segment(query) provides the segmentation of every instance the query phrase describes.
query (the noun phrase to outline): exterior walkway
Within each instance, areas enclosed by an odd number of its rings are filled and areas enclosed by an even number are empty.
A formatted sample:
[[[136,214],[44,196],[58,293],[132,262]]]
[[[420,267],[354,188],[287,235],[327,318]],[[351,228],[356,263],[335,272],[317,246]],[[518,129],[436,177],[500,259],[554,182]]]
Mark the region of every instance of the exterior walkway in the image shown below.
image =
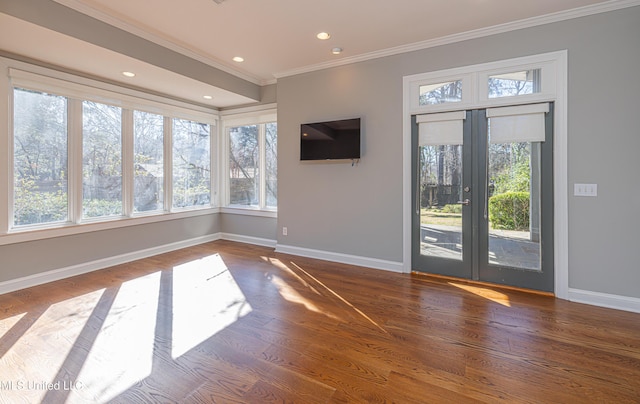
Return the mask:
[[[529,270],[540,270],[540,242],[529,241],[529,232],[496,230],[491,230],[489,236],[489,264]],[[462,245],[460,228],[441,225],[422,225],[421,230],[421,254],[452,259],[462,259]]]

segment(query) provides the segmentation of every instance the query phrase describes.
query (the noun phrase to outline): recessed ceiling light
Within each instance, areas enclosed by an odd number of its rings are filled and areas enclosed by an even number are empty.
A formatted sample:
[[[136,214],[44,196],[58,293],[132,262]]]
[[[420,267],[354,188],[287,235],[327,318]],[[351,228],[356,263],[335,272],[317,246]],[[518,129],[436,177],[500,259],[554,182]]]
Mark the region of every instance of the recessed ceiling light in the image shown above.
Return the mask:
[[[209,100],[213,99],[213,97],[209,95],[204,95],[203,98]]]
[[[127,71],[123,71],[122,74],[123,75],[127,77],[130,77],[131,78],[136,76],[136,74],[132,72]]]
[[[234,56],[232,60],[239,63],[244,61],[244,58],[237,56],[235,58]]]
[[[326,32],[321,32],[317,34],[316,37],[321,40],[326,40],[330,38],[330,34]]]
[[[331,50],[332,54],[336,55],[340,54],[343,50],[343,49],[339,47],[336,47]]]

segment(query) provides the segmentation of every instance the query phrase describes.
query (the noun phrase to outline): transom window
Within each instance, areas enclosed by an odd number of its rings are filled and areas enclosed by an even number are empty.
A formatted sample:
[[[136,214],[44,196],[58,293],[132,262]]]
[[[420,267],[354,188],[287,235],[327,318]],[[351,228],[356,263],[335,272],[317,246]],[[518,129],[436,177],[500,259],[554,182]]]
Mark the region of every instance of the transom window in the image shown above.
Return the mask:
[[[412,113],[430,113],[529,103],[543,102],[554,98],[556,94],[556,82],[558,78],[554,56],[550,54],[513,59],[513,63],[502,61],[484,64],[479,70],[469,67],[457,68],[411,76],[404,78],[409,86],[409,106]]]
[[[508,97],[538,93],[541,91],[541,69],[531,69],[520,71],[490,75],[487,81],[489,98]]]
[[[419,88],[420,105],[432,105],[445,103],[458,102],[462,102],[462,80],[449,81],[451,82],[421,85]]]

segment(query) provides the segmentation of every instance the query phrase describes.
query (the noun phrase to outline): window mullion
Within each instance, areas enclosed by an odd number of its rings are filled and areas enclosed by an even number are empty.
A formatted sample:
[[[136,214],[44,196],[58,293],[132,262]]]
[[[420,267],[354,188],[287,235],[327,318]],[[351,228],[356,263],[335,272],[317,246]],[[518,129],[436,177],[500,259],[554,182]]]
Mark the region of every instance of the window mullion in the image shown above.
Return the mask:
[[[221,158],[224,163],[220,174],[221,180],[221,188],[222,192],[220,197],[220,201],[223,206],[230,206],[230,188],[231,184],[230,173],[230,158],[231,154],[230,149],[230,127],[224,127],[220,143],[221,150],[220,154]]]
[[[266,126],[263,122],[263,124],[258,125],[259,129],[258,134],[259,132],[259,170],[258,174],[259,186],[259,199],[258,204],[260,209],[264,209],[266,205],[266,182],[265,178],[266,174]]]
[[[164,212],[171,212],[173,208],[173,131],[172,118],[165,116],[163,127],[164,135],[163,139],[164,143],[164,163],[163,167],[164,177]]]
[[[214,123],[215,124],[210,124],[210,171],[209,176],[210,198],[210,207],[218,206],[218,197],[219,191],[217,173],[217,155],[218,151],[217,147],[218,131],[218,125]]]
[[[13,225],[14,209],[13,210],[15,172],[14,161],[14,135],[15,131],[14,126],[14,96],[9,97],[0,97],[0,122],[8,122],[8,124],[0,128],[0,144],[8,144],[6,150],[0,146],[0,160],[9,162],[4,167],[0,167],[0,181],[6,181],[6,187],[0,186],[0,234],[6,234]],[[11,94],[12,89],[5,79],[0,82],[0,93],[6,93]],[[8,108],[5,108],[5,102],[9,103]]]
[[[68,213],[69,221],[75,224],[81,223],[82,219],[83,175],[83,138],[82,134],[83,122],[83,116],[82,101],[70,98],[68,101],[68,179],[69,183],[68,188]]]
[[[132,217],[134,210],[134,151],[133,128],[133,111],[129,109],[122,109],[122,190],[123,212],[123,216]]]

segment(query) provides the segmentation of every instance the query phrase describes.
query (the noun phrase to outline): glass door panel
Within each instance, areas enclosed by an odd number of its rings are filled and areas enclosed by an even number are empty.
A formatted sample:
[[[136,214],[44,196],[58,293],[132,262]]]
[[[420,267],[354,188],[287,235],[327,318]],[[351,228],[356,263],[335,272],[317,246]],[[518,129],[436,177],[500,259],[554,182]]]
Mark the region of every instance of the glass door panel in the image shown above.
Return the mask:
[[[471,208],[470,197],[471,171],[467,168],[471,166],[470,113],[461,111],[452,113],[430,114],[413,118],[413,136],[412,159],[415,169],[412,176],[415,213],[412,218],[412,260],[416,269],[436,274],[466,278],[471,277]]]
[[[537,271],[541,270],[540,222],[540,142],[519,142],[517,143],[501,143],[489,145],[488,164],[488,249],[489,264]]]
[[[419,151],[420,162],[419,166],[420,176],[419,182],[420,186],[420,254],[430,256],[459,260],[463,260],[462,217],[462,206],[459,202],[463,199],[462,170],[462,144],[458,145],[436,145],[420,146]]]

